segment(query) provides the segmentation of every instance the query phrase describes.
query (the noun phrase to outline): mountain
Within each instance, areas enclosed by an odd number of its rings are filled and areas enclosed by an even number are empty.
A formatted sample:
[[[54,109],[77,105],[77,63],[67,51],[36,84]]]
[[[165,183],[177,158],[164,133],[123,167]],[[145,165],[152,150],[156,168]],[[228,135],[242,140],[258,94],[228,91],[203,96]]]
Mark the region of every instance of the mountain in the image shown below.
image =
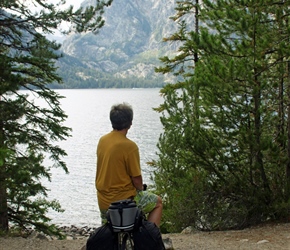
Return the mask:
[[[158,87],[163,86],[165,82],[171,80],[162,75],[154,73],[154,68],[159,65],[159,58],[165,55],[174,53],[177,49],[174,45],[162,42],[163,38],[168,36],[173,33],[176,28],[175,22],[168,18],[174,14],[175,0],[114,0],[111,6],[106,9],[104,14],[105,24],[98,34],[94,34],[90,32],[83,34],[72,34],[65,38],[62,45],[62,50],[64,57],[58,62],[59,74],[64,78],[64,87],[79,88],[128,87]],[[90,5],[96,0],[87,0],[82,3],[83,7]]]

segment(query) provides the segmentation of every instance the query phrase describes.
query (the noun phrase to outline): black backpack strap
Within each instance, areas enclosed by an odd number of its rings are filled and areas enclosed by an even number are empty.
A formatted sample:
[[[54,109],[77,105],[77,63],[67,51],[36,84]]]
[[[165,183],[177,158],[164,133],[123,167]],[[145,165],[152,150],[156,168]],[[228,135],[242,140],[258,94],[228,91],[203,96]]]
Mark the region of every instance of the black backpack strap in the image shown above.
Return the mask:
[[[114,232],[112,225],[111,219],[110,216],[109,211],[106,212],[106,217],[107,221],[106,224],[110,227],[108,228],[112,231],[110,232]]]
[[[123,205],[121,202],[118,206],[118,210],[120,217],[120,226],[124,225],[123,224]]]
[[[134,231],[139,230],[139,229],[142,225],[143,224],[143,220],[147,219],[145,218],[145,214],[143,213],[141,209],[138,208],[135,218],[134,229],[133,229]]]

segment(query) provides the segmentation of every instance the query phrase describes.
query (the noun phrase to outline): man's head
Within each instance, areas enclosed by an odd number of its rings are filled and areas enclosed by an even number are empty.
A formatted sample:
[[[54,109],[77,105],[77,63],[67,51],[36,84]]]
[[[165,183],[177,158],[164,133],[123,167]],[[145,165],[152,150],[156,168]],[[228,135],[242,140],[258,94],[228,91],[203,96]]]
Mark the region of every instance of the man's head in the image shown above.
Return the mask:
[[[128,104],[127,103],[123,103],[121,104],[117,104],[112,106],[110,113],[110,118],[112,125],[113,129],[119,130],[128,129],[129,129],[132,124],[133,116],[133,111],[132,107]]]

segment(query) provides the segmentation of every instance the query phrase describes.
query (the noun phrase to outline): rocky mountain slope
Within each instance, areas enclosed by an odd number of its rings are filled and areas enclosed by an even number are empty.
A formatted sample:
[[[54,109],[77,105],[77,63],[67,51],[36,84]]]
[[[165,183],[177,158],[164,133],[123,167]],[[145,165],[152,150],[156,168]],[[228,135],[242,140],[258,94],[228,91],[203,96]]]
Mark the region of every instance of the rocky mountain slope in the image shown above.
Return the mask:
[[[163,38],[168,36],[173,33],[177,26],[170,18],[174,13],[175,0],[114,0],[111,6],[106,8],[104,16],[105,21],[105,25],[97,35],[90,32],[83,34],[71,34],[63,42],[62,50],[65,56],[59,63],[59,71],[66,84],[70,84],[74,87],[123,87],[128,84],[131,87],[161,86],[165,82],[171,80],[161,75],[154,72],[154,68],[160,63],[158,59],[162,56],[174,53],[178,49],[172,44],[163,42]],[[88,6],[95,0],[87,0],[82,3],[82,6]]]

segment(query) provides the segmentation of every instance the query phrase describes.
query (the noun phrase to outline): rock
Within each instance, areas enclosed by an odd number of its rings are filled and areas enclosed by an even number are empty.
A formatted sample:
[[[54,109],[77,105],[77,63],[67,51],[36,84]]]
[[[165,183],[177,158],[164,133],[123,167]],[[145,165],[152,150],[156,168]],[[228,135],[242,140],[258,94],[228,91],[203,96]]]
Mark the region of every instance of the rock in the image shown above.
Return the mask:
[[[172,240],[169,238],[165,238],[167,239],[163,239],[163,242],[166,250],[173,250],[174,248],[173,247]]]
[[[49,238],[51,238],[47,236],[42,233],[38,233],[36,237],[36,238],[41,240],[45,240],[49,241]]]
[[[257,244],[262,244],[270,242],[267,240],[260,240],[262,241],[258,241]]]
[[[182,234],[188,234],[195,233],[197,230],[195,228],[188,226],[190,227],[185,228],[181,233]]]
[[[67,236],[66,239],[67,240],[73,240],[75,239],[71,236]]]
[[[42,233],[40,233],[36,231],[32,231],[30,235],[27,237],[30,239],[36,239],[45,240],[49,241],[50,239],[50,237],[46,235],[45,235]]]
[[[31,231],[30,236],[29,234],[28,238],[35,238],[37,236],[38,232],[35,231]]]

